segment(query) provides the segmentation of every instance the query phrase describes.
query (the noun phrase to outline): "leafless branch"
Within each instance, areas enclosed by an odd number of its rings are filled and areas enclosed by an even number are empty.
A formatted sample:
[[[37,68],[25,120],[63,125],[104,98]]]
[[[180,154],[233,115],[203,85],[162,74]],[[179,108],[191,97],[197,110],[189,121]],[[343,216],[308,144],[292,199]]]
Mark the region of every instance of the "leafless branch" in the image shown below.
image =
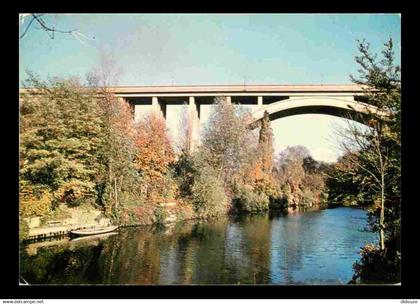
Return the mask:
[[[28,31],[33,25],[34,21],[36,21],[36,24],[40,27],[36,27],[36,28],[44,31],[48,34],[51,39],[55,39],[54,38],[55,33],[69,34],[70,35],[79,41],[81,44],[86,45],[84,41],[80,38],[92,40],[95,38],[90,38],[80,32],[76,29],[68,30],[64,30],[56,29],[55,26],[48,25],[43,18],[43,14],[27,14],[32,17],[28,24],[25,28],[24,32],[20,35],[20,39],[21,39],[26,35]],[[24,15],[22,18],[22,25],[25,19],[24,18],[28,15]]]

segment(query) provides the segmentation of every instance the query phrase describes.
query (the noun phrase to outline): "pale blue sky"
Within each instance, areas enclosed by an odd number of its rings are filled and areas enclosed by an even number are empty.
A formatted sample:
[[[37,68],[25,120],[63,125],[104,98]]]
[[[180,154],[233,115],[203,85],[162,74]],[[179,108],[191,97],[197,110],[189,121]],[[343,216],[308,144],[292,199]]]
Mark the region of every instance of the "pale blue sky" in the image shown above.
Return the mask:
[[[25,79],[25,69],[29,68],[44,77],[77,75],[82,77],[98,63],[99,56],[102,51],[111,52],[123,70],[119,81],[120,85],[244,84],[293,84],[316,83],[349,83],[349,74],[358,72],[354,59],[356,52],[356,39],[365,39],[370,42],[374,51],[380,51],[381,46],[390,36],[394,39],[397,58],[399,62],[401,20],[399,15],[354,15],[328,14],[324,15],[270,14],[234,14],[212,15],[190,14],[173,15],[169,14],[129,15],[87,14],[83,15],[52,15],[45,18],[59,29],[76,29],[91,39],[81,38],[82,42],[68,35],[58,34],[52,41],[45,32],[32,28],[20,42],[20,80]],[[301,115],[282,119],[272,122],[275,135],[275,147],[277,152],[288,145],[302,144],[307,146],[317,159],[334,159],[338,153],[331,142],[332,125],[343,123],[341,119],[323,115]],[[176,129],[173,122],[168,126]],[[28,22],[28,17],[22,27]]]

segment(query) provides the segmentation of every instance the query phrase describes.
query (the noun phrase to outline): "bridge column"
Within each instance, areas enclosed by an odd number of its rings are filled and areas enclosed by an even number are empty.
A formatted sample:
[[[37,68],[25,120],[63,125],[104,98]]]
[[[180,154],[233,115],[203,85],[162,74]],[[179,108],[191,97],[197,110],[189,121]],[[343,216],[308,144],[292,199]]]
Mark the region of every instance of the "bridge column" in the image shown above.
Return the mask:
[[[161,115],[162,118],[166,119],[166,105],[158,100],[158,97],[152,97],[152,108],[154,113],[158,115]]]
[[[263,96],[258,96],[257,99],[257,108],[259,109],[263,107]]]
[[[156,97],[152,97],[152,107],[153,111],[155,114],[159,114],[160,110],[159,101],[158,103],[158,98]]]
[[[226,100],[228,104],[231,104],[231,96],[226,96]]]
[[[195,101],[195,97],[191,96],[189,98],[189,119],[188,124],[189,132],[188,130],[189,138],[189,143],[190,153],[193,152],[200,143],[200,128],[199,107],[200,105]]]

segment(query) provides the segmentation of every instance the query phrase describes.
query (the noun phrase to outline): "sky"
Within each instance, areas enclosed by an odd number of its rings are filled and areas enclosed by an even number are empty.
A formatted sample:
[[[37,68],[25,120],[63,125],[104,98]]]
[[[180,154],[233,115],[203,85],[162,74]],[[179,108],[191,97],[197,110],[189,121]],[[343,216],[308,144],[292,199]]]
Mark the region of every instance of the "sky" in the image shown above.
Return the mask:
[[[25,70],[30,69],[44,78],[51,76],[78,76],[82,78],[98,64],[101,53],[111,54],[121,69],[118,85],[187,85],[210,84],[278,84],[350,83],[349,74],[357,74],[358,67],[353,57],[357,54],[356,39],[366,39],[371,45],[372,51],[379,53],[383,44],[391,37],[394,41],[397,62],[400,62],[401,20],[399,14],[104,14],[53,14],[45,17],[45,21],[62,30],[76,30],[81,34],[76,37],[66,34],[58,34],[52,39],[43,31],[32,26],[19,42],[19,80],[23,81],[26,76]],[[287,146],[300,144],[308,147],[313,157],[319,160],[334,161],[339,154],[336,139],[331,139],[335,128],[345,123],[343,119],[325,115],[311,115],[307,114],[283,118],[272,122],[275,139],[276,154]],[[19,19],[22,34],[31,18]],[[173,120],[168,122],[168,127],[174,135],[177,122]]]

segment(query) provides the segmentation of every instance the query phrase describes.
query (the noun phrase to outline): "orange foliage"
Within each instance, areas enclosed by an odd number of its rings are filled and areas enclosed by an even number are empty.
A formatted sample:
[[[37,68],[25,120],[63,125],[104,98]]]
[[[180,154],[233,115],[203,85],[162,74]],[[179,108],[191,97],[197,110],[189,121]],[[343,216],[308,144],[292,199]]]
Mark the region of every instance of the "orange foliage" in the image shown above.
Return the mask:
[[[118,130],[120,134],[124,134],[126,136],[130,138],[134,138],[136,131],[134,127],[133,120],[133,115],[129,103],[123,99],[114,100],[114,107],[115,107],[114,111],[117,113],[111,117],[111,124],[114,129]]]
[[[275,182],[273,177],[271,173],[267,173],[266,170],[267,167],[264,166],[264,161],[259,160],[255,160],[244,172],[243,179],[243,183],[250,185],[258,192],[271,193],[274,191],[275,186]]]
[[[176,159],[167,133],[164,119],[158,115],[154,114],[147,115],[143,121],[138,124],[136,143],[137,153],[134,160],[134,167],[138,170],[149,186],[159,186],[163,179],[164,174],[167,173],[169,165]]]

